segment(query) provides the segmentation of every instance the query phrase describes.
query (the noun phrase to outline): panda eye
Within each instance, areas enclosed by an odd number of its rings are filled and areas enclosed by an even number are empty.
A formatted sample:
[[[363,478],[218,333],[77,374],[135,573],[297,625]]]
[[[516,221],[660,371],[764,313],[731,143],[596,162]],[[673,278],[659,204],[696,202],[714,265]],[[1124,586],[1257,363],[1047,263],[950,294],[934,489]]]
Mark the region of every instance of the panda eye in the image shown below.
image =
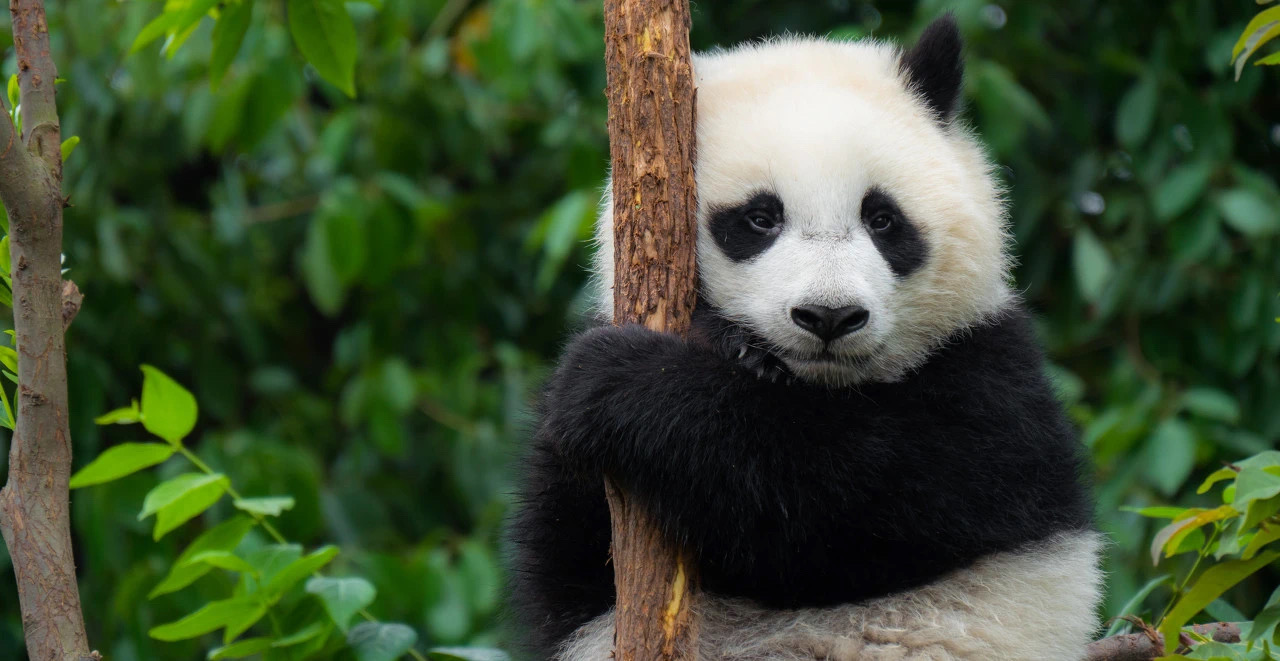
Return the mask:
[[[872,231],[879,232],[885,232],[892,228],[895,222],[893,214],[887,211],[881,211],[873,216],[868,222],[868,226]]]
[[[774,232],[779,224],[773,216],[763,211],[749,211],[745,217],[747,222],[753,230],[762,234],[768,234]]]

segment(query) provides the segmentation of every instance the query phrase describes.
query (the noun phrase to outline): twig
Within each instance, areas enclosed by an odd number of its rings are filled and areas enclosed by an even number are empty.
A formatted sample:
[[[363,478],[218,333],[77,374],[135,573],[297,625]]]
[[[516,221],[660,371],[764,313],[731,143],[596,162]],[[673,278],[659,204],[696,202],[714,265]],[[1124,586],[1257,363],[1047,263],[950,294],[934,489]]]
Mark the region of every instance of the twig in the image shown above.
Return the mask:
[[[1141,632],[1109,637],[1092,643],[1088,646],[1085,661],[1148,661],[1164,655],[1164,643],[1162,635],[1155,632]],[[1194,626],[1190,628],[1196,633],[1221,643],[1234,643],[1240,641],[1240,628],[1234,624],[1221,622]]]

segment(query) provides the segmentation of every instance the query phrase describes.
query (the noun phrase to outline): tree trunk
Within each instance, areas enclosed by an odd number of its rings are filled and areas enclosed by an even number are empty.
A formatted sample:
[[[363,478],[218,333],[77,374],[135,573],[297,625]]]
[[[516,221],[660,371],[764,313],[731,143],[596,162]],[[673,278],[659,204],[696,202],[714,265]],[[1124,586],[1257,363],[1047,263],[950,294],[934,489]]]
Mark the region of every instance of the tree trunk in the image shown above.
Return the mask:
[[[55,101],[56,72],[50,53],[47,19],[41,0],[10,0],[25,132],[19,136],[7,114],[0,120],[0,195],[9,216],[15,331],[19,358],[16,425],[11,441],[8,482],[0,493],[0,527],[15,570],[28,656],[34,661],[68,661],[91,658],[82,616],[71,543],[68,494],[71,457],[65,361],[64,330],[79,306],[79,292],[67,282],[65,311],[61,263],[62,215],[60,130]]]
[[[606,0],[604,4],[615,256],[614,323],[640,323],[655,331],[687,334],[696,298],[696,199],[693,169],[695,101],[688,34],[691,19],[687,0]],[[622,661],[690,659],[695,657],[697,628],[692,609],[697,581],[696,570],[684,555],[660,536],[650,515],[629,503],[626,495],[606,480],[606,492],[612,517],[612,555],[617,589],[615,659]]]

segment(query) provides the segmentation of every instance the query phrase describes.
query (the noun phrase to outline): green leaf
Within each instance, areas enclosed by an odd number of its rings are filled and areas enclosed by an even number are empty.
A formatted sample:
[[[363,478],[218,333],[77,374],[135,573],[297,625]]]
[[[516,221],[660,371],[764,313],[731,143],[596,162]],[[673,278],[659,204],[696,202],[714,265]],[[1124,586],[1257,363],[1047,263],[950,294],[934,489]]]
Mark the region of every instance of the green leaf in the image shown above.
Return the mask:
[[[1166,222],[1187,211],[1204,193],[1214,168],[1214,162],[1206,160],[1201,160],[1175,168],[1154,190],[1152,202],[1155,217],[1162,222]]]
[[[158,38],[174,30],[182,14],[181,10],[166,10],[146,25],[135,38],[129,50],[129,54],[134,54]]]
[[[469,602],[473,611],[480,614],[487,614],[493,612],[499,604],[502,582],[499,574],[498,563],[485,545],[475,540],[466,540],[459,547],[459,568],[469,592]]]
[[[1227,504],[1210,510],[1197,510],[1194,515],[1184,519],[1176,520],[1161,529],[1153,539],[1150,549],[1153,565],[1158,565],[1163,550],[1165,557],[1170,557],[1176,553],[1182,540],[1199,528],[1207,524],[1236,516],[1239,512]]]
[[[1174,519],[1186,512],[1187,508],[1171,506],[1158,506],[1138,508],[1126,506],[1118,508],[1122,511],[1137,513],[1142,516],[1151,518]]]
[[[338,548],[330,545],[321,548],[291,563],[269,579],[262,591],[270,599],[274,599],[298,582],[311,575],[329,563],[339,552]]]
[[[273,639],[265,637],[258,637],[239,641],[235,643],[213,649],[208,653],[207,658],[211,661],[222,659],[238,659],[258,654],[273,647]]]
[[[150,432],[176,445],[194,428],[197,419],[198,409],[194,396],[185,388],[153,366],[143,365],[144,380],[141,405],[142,421],[145,428]]]
[[[233,503],[236,508],[249,513],[264,516],[279,516],[283,511],[292,510],[296,502],[292,496],[276,496],[272,497],[244,498],[236,499]]]
[[[1120,618],[1126,615],[1136,614],[1147,597],[1157,588],[1163,585],[1171,583],[1173,574],[1165,574],[1151,580],[1136,592],[1113,617],[1115,620],[1110,627],[1104,637],[1109,637],[1115,635],[1125,628],[1128,623]]]
[[[1259,531],[1249,542],[1246,546],[1241,555],[1242,559],[1247,560],[1255,556],[1258,551],[1264,547],[1280,539],[1280,525],[1272,525]]]
[[[215,90],[224,77],[231,63],[239,51],[252,18],[253,10],[253,0],[240,0],[224,7],[212,33],[212,52],[210,58],[210,83]]]
[[[1195,615],[1200,612],[1209,604],[1241,581],[1280,557],[1280,552],[1271,551],[1256,556],[1250,560],[1231,560],[1210,567],[1198,578],[1193,586],[1186,591],[1162,622],[1159,628],[1165,639],[1165,654],[1171,653],[1177,648],[1181,628]]]
[[[1151,482],[1166,496],[1172,496],[1185,481],[1194,468],[1197,441],[1194,432],[1188,424],[1176,418],[1166,418],[1156,428],[1147,443],[1144,453],[1144,471]]]
[[[247,607],[237,616],[227,622],[223,640],[224,644],[229,643],[246,631],[267,614],[268,604],[259,600]]]
[[[1201,484],[1197,489],[1197,494],[1204,494],[1217,482],[1229,479],[1234,479],[1237,474],[1236,470],[1228,467],[1224,467],[1209,475]]]
[[[269,581],[282,570],[295,562],[302,557],[302,547],[297,544],[272,544],[258,549],[246,555],[246,560],[260,572],[262,582]]]
[[[1280,468],[1280,451],[1274,450],[1267,450],[1235,463],[1238,468],[1251,468],[1264,469],[1273,467]]]
[[[1280,605],[1266,607],[1257,614],[1248,630],[1242,637],[1242,642],[1252,642],[1264,640],[1273,640],[1277,627],[1280,623]]]
[[[185,473],[168,480],[154,487],[144,498],[143,508],[136,519],[141,520],[176,502],[191,491],[213,484],[220,483],[225,486],[229,482],[225,475],[219,474]]]
[[[1149,73],[1138,80],[1121,99],[1117,109],[1115,131],[1118,141],[1126,148],[1132,150],[1140,146],[1150,133],[1156,113],[1158,97],[1158,83],[1154,74]]]
[[[191,559],[206,551],[215,550],[230,550],[235,548],[255,523],[252,519],[242,516],[237,516],[209,529],[197,537],[179,556],[168,574],[148,595],[149,599],[176,591],[189,585],[212,569],[209,564],[191,564]]]
[[[272,645],[273,648],[282,648],[300,644],[306,642],[326,633],[330,626],[323,622],[317,621],[307,626],[292,634],[283,637],[275,641]]]
[[[20,86],[17,74],[15,73],[10,76],[7,88],[7,94],[10,108],[12,109],[17,107],[20,102]]]
[[[5,235],[0,241],[0,275],[4,280],[6,284],[11,283],[11,257],[9,236]],[[0,207],[0,216],[5,216],[4,211]]]
[[[393,623],[365,622],[352,628],[347,637],[347,642],[355,652],[358,661],[394,661],[411,649],[417,640],[417,634],[413,629],[403,624]]]
[[[357,50],[355,28],[342,0],[288,0],[287,6],[291,33],[299,49],[321,76],[344,91],[350,98],[355,96],[354,72]]]
[[[129,407],[124,407],[113,410],[94,419],[95,424],[99,425],[120,424],[134,424],[142,421],[142,416],[138,401],[134,399]]]
[[[1266,469],[1253,466],[1243,466],[1235,482],[1236,491],[1232,503],[1235,508],[1242,511],[1254,500],[1268,499],[1280,494],[1280,476]]]
[[[1240,407],[1234,397],[1219,389],[1203,387],[1197,387],[1186,390],[1182,395],[1181,404],[1183,408],[1203,418],[1235,424],[1240,419],[1241,413]]]
[[[256,575],[258,571],[246,561],[228,550],[209,550],[196,554],[187,561],[192,564],[202,563],[214,567],[245,574]]]
[[[80,142],[79,136],[72,136],[62,142],[61,147],[61,157],[64,164]]]
[[[222,474],[187,473],[167,481],[152,489],[144,499],[143,511],[137,517],[141,520],[152,514],[158,514],[153,536],[156,541],[165,534],[199,514],[220,499],[229,484],[229,480]]]
[[[317,596],[333,621],[343,633],[347,633],[351,618],[358,612],[372,603],[376,596],[376,588],[366,580],[358,577],[338,578],[316,577],[306,581],[306,591]]]
[[[152,628],[148,633],[153,639],[170,642],[198,637],[223,627],[243,614],[246,610],[255,608],[257,604],[253,600],[241,597],[212,602],[179,620]]]
[[[1242,62],[1248,58],[1263,42],[1262,38],[1265,33],[1274,27],[1273,23],[1280,21],[1280,7],[1265,10],[1254,16],[1246,26],[1233,46],[1231,60],[1237,63],[1235,78],[1239,79]],[[1248,53],[1243,53],[1246,49],[1250,49]]]
[[[1280,229],[1280,211],[1255,191],[1243,188],[1236,188],[1220,194],[1216,199],[1216,204],[1227,224],[1246,236],[1255,237],[1273,234]]]
[[[13,348],[0,346],[0,364],[15,374],[18,370],[17,360],[18,360],[17,352]]]
[[[172,446],[158,443],[124,443],[109,448],[87,465],[78,471],[71,477],[69,486],[73,489],[112,481],[146,468],[159,464],[171,457],[176,450]]]
[[[224,478],[220,481],[202,485],[190,491],[174,502],[158,511],[153,536],[154,540],[159,540],[164,535],[202,513],[218,501],[226,491],[229,482]]]
[[[1111,278],[1114,270],[1112,259],[1106,249],[1092,232],[1087,228],[1082,226],[1075,234],[1073,253],[1074,270],[1078,287],[1085,299],[1092,303],[1097,303]]]

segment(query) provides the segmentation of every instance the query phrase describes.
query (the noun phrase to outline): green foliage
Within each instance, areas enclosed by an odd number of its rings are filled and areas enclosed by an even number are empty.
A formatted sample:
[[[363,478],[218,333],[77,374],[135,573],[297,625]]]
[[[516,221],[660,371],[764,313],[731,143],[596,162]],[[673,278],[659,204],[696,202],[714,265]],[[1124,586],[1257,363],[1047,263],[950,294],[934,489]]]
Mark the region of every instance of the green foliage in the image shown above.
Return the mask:
[[[1245,64],[1252,55],[1265,44],[1280,35],[1280,6],[1263,10],[1250,21],[1241,34],[1233,47],[1231,55],[1235,68],[1235,76],[1238,81]],[[1254,65],[1273,64],[1280,64],[1280,53],[1274,53],[1258,60]],[[1267,4],[1275,0],[1258,0],[1258,4]]]
[[[87,299],[68,336],[72,437],[78,469],[123,442],[138,442],[141,402],[112,414],[118,425],[96,428],[91,417],[137,392],[138,363],[158,364],[189,385],[201,408],[185,445],[229,477],[238,494],[295,499],[278,517],[254,512],[299,547],[285,550],[227,496],[154,542],[154,523],[135,519],[147,491],[189,469],[181,457],[75,494],[72,503],[82,597],[94,608],[89,637],[107,658],[122,661],[199,658],[221,643],[215,637],[159,642],[146,633],[261,582],[223,567],[291,561],[328,543],[344,549],[325,573],[365,579],[377,592],[371,615],[411,626],[433,659],[481,658],[470,651],[507,646],[497,625],[502,582],[498,533],[528,427],[527,404],[582,306],[591,217],[607,165],[600,3],[588,0],[387,0],[344,7],[355,28],[354,99],[306,57],[283,2],[223,2],[182,29],[166,27],[136,54],[123,56],[156,15],[177,15],[192,4],[67,0],[49,4],[51,48],[68,81],[58,89],[63,130],[83,139],[65,168],[67,264]],[[1259,453],[1280,441],[1280,242],[1269,212],[1280,207],[1274,175],[1277,69],[1245,66],[1236,83],[1231,49],[1258,9],[1246,0],[1149,3],[1025,2],[805,3],[754,0],[695,4],[694,46],[708,48],[786,31],[909,39],[944,9],[955,10],[967,40],[966,117],[983,135],[1009,189],[1020,288],[1037,316],[1058,385],[1097,465],[1099,524],[1113,541],[1107,555],[1108,595],[1099,619],[1129,613],[1155,620],[1198,557],[1212,523],[1186,534],[1177,553],[1152,568],[1149,541],[1164,525],[1119,508],[1171,512],[1229,504],[1194,487],[1224,461]],[[351,658],[333,613],[303,580],[271,608],[288,610],[276,631],[269,615],[216,654]],[[1270,567],[1251,575],[1210,605],[1261,617],[1280,576]],[[0,581],[0,658],[23,658],[21,626],[11,582]]]
[[[411,649],[418,636],[409,626],[378,622],[365,610],[372,602],[377,590],[362,578],[332,579],[317,574],[339,555],[338,547],[327,545],[304,555],[301,546],[288,543],[265,517],[277,517],[296,505],[292,496],[246,498],[239,495],[226,475],[215,472],[182,444],[196,423],[197,403],[189,391],[155,367],[144,366],[142,403],[98,417],[99,424],[140,423],[150,432],[165,439],[168,443],[126,443],[110,448],[71,477],[72,488],[111,482],[180,454],[199,470],[171,477],[151,489],[143,499],[139,520],[156,515],[155,540],[202,514],[229,494],[236,509],[249,515],[234,517],[202,534],[178,556],[167,577],[150,592],[150,599],[179,590],[215,569],[240,577],[230,596],[210,601],[180,619],[149,628],[148,635],[157,641],[174,642],[199,638],[223,629],[222,646],[210,650],[208,658],[239,658],[260,654],[271,660],[314,658],[324,647],[334,625],[346,635],[346,643],[360,660],[392,661],[407,653],[424,658]],[[303,600],[297,586],[308,577],[305,593],[317,596],[328,616],[321,618],[297,604]],[[259,528],[276,543],[245,545],[246,537]],[[259,636],[236,640],[259,625],[269,614],[271,625]],[[282,635],[279,622],[293,621],[303,626],[297,633]],[[348,631],[350,620],[359,612],[367,621]]]
[[[1271,450],[1215,471],[1202,482],[1196,493],[1204,494],[1215,488],[1220,490],[1222,505],[1214,508],[1164,508],[1139,513],[1156,518],[1173,518],[1155,537],[1151,545],[1153,564],[1182,553],[1195,553],[1195,562],[1176,586],[1173,597],[1157,625],[1165,640],[1166,654],[1174,653],[1184,627],[1203,612],[1214,618],[1212,606],[1226,593],[1246,579],[1260,573],[1280,557],[1280,518],[1280,451]],[[1245,625],[1241,643],[1231,645],[1216,643],[1195,646],[1189,658],[1215,658],[1223,653],[1230,659],[1272,659],[1272,646],[1280,647],[1280,639],[1275,632],[1276,622],[1280,617],[1280,588],[1276,589],[1252,623]],[[1216,412],[1231,414],[1219,396],[1197,391],[1192,399]],[[1171,579],[1166,575],[1149,583],[1121,611],[1128,616],[1138,602]],[[1202,568],[1202,563],[1213,557],[1213,565]]]

